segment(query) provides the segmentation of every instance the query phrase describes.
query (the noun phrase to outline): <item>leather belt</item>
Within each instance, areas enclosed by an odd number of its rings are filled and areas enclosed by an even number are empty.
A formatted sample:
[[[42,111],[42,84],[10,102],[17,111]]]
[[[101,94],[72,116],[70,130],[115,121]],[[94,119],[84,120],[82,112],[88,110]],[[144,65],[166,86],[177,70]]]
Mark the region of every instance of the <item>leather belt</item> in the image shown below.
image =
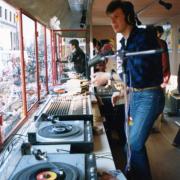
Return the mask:
[[[161,89],[161,87],[159,86],[151,86],[153,87],[140,88],[130,88],[131,91],[136,92],[141,91],[150,90]]]

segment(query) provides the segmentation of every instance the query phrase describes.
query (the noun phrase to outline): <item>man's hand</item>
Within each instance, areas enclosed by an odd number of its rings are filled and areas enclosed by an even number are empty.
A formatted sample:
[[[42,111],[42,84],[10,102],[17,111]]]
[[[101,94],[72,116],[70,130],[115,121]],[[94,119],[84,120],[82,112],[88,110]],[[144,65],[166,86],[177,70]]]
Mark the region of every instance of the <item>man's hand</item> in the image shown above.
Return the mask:
[[[119,82],[114,82],[114,86],[116,90],[120,91],[124,91],[125,86],[123,82],[121,81],[117,81]]]
[[[110,79],[110,73],[106,72],[99,72],[95,73],[91,76],[92,82],[94,85],[94,86],[98,87],[96,86],[103,86],[107,84],[109,79]]]
[[[118,92],[114,92],[111,98],[111,102],[114,108],[115,104],[116,105],[118,101],[124,97],[124,91],[120,91]]]

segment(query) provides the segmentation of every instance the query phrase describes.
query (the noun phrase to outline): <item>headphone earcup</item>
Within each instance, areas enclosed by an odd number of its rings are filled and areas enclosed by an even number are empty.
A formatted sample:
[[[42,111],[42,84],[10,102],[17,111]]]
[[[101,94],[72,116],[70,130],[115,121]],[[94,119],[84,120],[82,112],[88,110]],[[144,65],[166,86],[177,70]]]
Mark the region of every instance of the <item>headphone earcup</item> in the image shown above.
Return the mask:
[[[128,14],[127,17],[127,22],[128,24],[132,24],[132,18],[130,14]]]

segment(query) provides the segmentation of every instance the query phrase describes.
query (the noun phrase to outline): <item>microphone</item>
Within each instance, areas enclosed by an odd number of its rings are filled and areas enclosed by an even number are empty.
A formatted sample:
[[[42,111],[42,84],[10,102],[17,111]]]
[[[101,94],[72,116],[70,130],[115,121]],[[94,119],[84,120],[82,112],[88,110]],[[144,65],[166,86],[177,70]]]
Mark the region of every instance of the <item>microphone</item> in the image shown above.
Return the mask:
[[[102,50],[102,52],[94,57],[88,62],[88,66],[90,67],[95,65],[101,62],[105,61],[105,60],[115,54],[114,53],[114,52],[111,47],[110,49],[109,46],[110,45],[106,45]]]
[[[93,66],[99,63],[104,61],[106,59],[105,56],[99,55],[97,55],[89,61],[88,64],[89,67]]]

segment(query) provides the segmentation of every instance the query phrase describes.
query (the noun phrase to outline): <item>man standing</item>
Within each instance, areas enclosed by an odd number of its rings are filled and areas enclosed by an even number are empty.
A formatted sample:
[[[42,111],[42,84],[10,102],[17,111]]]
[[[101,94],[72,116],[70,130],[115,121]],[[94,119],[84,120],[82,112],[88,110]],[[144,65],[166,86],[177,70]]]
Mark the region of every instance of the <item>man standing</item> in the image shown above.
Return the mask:
[[[133,180],[152,180],[145,144],[150,132],[154,122],[160,113],[161,113],[164,106],[164,95],[162,90],[160,86],[163,81],[162,71],[161,54],[153,54],[155,55],[137,56],[128,57],[125,72],[127,76],[127,84],[129,91],[129,119],[132,121],[129,124],[129,135],[128,133],[131,154],[129,158],[130,160],[131,169],[130,173]],[[149,50],[159,48],[157,38],[155,33],[149,34],[150,32],[145,29],[137,28],[136,25],[136,18],[133,5],[132,3],[127,1],[114,0],[109,3],[106,10],[106,13],[110,19],[113,30],[117,33],[122,33],[123,37],[121,41],[122,48],[120,49],[130,52]],[[94,73],[92,82],[97,86],[101,85],[107,82],[110,77],[110,73],[104,73]],[[114,105],[117,98],[117,96],[112,96],[112,102]]]
[[[86,71],[85,55],[85,54],[79,46],[79,41],[76,39],[72,39],[70,42],[72,53],[69,59],[69,61],[74,63],[74,68],[76,72],[76,73],[80,73],[85,75]]]

